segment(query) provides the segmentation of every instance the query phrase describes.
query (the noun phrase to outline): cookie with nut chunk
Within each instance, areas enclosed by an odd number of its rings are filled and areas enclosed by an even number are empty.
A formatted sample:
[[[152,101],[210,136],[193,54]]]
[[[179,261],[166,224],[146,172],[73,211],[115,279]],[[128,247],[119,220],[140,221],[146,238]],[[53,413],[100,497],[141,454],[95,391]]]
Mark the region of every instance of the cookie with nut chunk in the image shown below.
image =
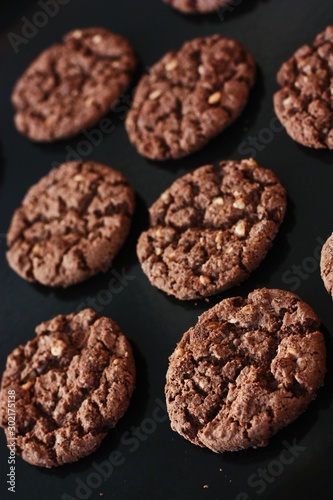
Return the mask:
[[[129,86],[136,66],[136,57],[132,48],[126,38],[102,28],[75,29],[64,36],[62,43],[55,44],[43,51],[24,73],[15,85],[12,96],[12,101],[15,108],[15,124],[18,131],[35,141],[48,142],[73,136],[98,122],[102,116],[108,112],[112,105]]]
[[[130,140],[141,155],[154,160],[164,160],[181,158],[201,148],[214,137],[220,133],[238,117],[247,103],[250,91],[255,79],[255,62],[247,50],[236,41],[217,34],[188,41],[177,51],[169,52],[150,68],[149,74],[143,76],[137,87],[132,104],[127,116],[126,125]]]
[[[333,42],[333,25],[328,27],[317,36],[312,45],[304,45],[296,51],[294,55],[280,67],[277,77],[278,82],[281,88],[274,96],[274,102],[275,112],[291,138],[302,145],[313,148],[324,148],[333,149],[333,109],[332,92],[333,66],[332,62]]]
[[[259,166],[253,159],[238,161],[222,161],[217,168],[212,165],[203,166],[175,181],[150,208],[150,228],[141,234],[137,247],[137,253],[144,272],[154,286],[182,300],[194,299],[217,294],[247,279],[252,271],[257,268],[266,255],[283,220],[286,208],[286,191],[272,171]]]
[[[14,213],[7,235],[8,246],[7,259],[11,267],[23,278],[31,282],[35,282],[54,287],[66,287],[82,281],[100,272],[106,272],[110,267],[115,256],[123,244],[128,234],[135,205],[135,195],[124,175],[116,170],[93,161],[85,162],[76,161],[65,163],[53,170],[28,190],[21,205]]]
[[[282,290],[256,289],[246,298],[239,297],[227,298],[202,314],[195,325],[186,332],[170,358],[165,387],[167,407],[172,429],[194,444],[208,448],[215,452],[235,451],[251,447],[255,448],[267,445],[270,439],[276,432],[296,419],[316,396],[318,388],[323,385],[326,368],[326,351],[324,337],[320,330],[320,322],[314,311],[295,294]]]
[[[11,430],[8,421],[8,394],[15,392],[16,430],[15,435],[16,453],[29,463],[43,467],[54,467],[78,460],[96,450],[110,429],[114,426],[127,410],[135,384],[135,364],[130,344],[118,326],[112,319],[101,316],[91,309],[86,309],[78,313],[58,316],[37,326],[36,337],[24,346],[20,345],[8,356],[6,367],[2,380],[0,395],[0,424],[4,428],[9,444],[11,437]]]

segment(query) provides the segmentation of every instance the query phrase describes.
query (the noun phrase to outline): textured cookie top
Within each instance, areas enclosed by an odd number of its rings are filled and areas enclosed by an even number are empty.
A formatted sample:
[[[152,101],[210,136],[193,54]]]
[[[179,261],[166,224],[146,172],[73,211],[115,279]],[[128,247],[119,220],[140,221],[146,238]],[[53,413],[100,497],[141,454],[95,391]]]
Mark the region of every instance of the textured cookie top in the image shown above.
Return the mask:
[[[52,171],[29,189],[20,207],[15,212],[7,235],[8,249],[7,258],[10,265],[20,276],[32,282],[36,281],[45,285],[66,287],[83,280],[101,271],[105,272],[110,266],[114,257],[123,243],[129,231],[131,216],[134,210],[134,193],[123,175],[110,167],[93,162],[78,162],[67,162]]]
[[[320,262],[321,276],[324,283],[325,287],[329,294],[333,297],[333,233],[325,243],[322,248]]]
[[[12,101],[16,110],[15,123],[18,131],[36,141],[51,141],[69,137],[94,124],[106,113],[121,93],[125,91],[129,84],[136,65],[136,58],[130,45],[123,37],[101,28],[88,28],[73,31],[64,36],[62,43],[53,45],[44,51],[40,55],[28,68],[16,84],[12,96]]]
[[[91,309],[86,309],[77,314],[60,315],[39,325],[36,329],[37,337],[23,346],[19,346],[8,357],[5,371],[3,375],[0,396],[1,425],[5,430],[8,438],[7,405],[8,390],[15,390],[16,416],[16,452],[31,464],[47,467],[53,467],[78,460],[92,452],[97,448],[109,429],[113,427],[127,409],[135,382],[135,366],[130,345],[114,321],[105,317],[101,317]]]
[[[183,13],[188,14],[198,14],[212,12],[216,10],[225,5],[232,3],[232,0],[162,0],[168,4],[175,9]]]
[[[255,64],[251,55],[237,41],[214,35],[195,39],[184,44],[180,50],[167,53],[160,61],[150,68],[150,73],[141,79],[136,90],[133,102],[126,119],[126,127],[131,141],[142,155],[152,159],[163,160],[182,157],[199,149],[231,123],[240,113],[246,104],[255,76]]]
[[[209,448],[215,452],[234,451],[249,447],[265,446],[272,435],[299,416],[315,396],[324,379],[326,353],[323,335],[318,331],[319,321],[313,310],[298,297],[288,291],[260,289],[251,293],[247,299],[236,297],[224,300],[200,316],[197,324],[186,332],[171,357],[167,374],[166,391],[167,405],[172,428],[193,443]]]
[[[139,237],[137,252],[143,269],[153,285],[180,299],[192,299],[216,294],[246,279],[262,260],[269,249],[283,219],[286,207],[286,192],[272,171],[259,167],[253,159],[239,161],[222,161],[217,169],[210,165],[204,166],[175,181],[150,208],[150,228]]]
[[[286,62],[282,66],[277,76],[278,82],[282,88],[274,96],[274,104],[276,113],[287,132],[294,140],[306,146],[317,148],[326,148],[333,149],[333,129],[332,125],[333,113],[333,101],[332,97],[333,89],[333,26],[328,26],[326,30],[317,36],[312,46],[304,45]]]

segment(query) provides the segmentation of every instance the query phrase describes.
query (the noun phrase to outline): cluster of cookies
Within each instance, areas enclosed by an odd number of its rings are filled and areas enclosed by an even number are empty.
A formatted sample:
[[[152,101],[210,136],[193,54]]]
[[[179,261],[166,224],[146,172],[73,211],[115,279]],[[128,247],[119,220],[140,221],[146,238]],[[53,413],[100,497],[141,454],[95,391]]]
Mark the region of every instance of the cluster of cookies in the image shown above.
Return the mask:
[[[318,317],[299,297],[288,291],[257,289],[247,297],[226,298],[200,316],[196,325],[186,332],[170,358],[165,391],[172,428],[193,443],[220,452],[267,445],[269,438],[303,412],[323,383],[325,371],[325,345]],[[88,308],[78,313],[58,316],[37,326],[35,338],[11,353],[2,379],[0,421],[7,434],[6,395],[9,388],[16,391],[17,451],[30,463],[46,467],[60,466],[93,452],[128,407],[135,384],[135,364],[130,345],[116,323]],[[152,285],[181,300],[198,299],[220,293],[245,280],[267,255],[286,212],[286,192],[274,173],[251,160],[223,161],[217,166],[205,165],[175,181],[150,208],[150,227],[141,234],[137,246],[137,256]],[[100,163],[75,161],[63,164],[31,187],[13,217],[8,233],[8,263],[24,279],[52,287],[67,287],[107,270],[126,239],[135,207],[135,194],[123,174]],[[167,53],[140,81],[125,122],[129,138],[140,154],[154,160],[180,159],[202,147],[237,118],[245,106],[255,79],[255,62],[247,50],[236,41],[215,35],[186,42],[180,50]],[[136,55],[125,38],[98,27],[69,32],[62,41],[43,52],[18,81],[13,92],[16,128],[32,140],[45,141],[67,138],[96,123],[129,85],[136,66]],[[317,37],[313,46],[302,47],[281,69],[277,78],[282,88],[274,97],[276,113],[291,136],[303,144],[315,147],[332,147],[331,98],[333,27]],[[164,0],[184,12],[205,12],[227,3],[222,0]],[[322,273],[326,288],[333,293],[333,236],[323,248]]]

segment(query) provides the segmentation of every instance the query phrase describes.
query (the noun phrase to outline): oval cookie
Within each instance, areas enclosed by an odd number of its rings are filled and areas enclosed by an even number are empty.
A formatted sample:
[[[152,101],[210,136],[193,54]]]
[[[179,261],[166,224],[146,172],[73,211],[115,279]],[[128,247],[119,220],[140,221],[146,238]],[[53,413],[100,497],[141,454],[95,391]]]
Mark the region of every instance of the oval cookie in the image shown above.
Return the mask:
[[[108,318],[99,316],[93,309],[86,309],[76,314],[60,315],[39,325],[36,329],[37,336],[25,345],[17,347],[8,357],[5,371],[3,375],[0,396],[1,424],[9,440],[7,399],[9,391],[15,391],[16,431],[16,453],[31,464],[44,467],[54,467],[78,460],[96,450],[110,428],[114,427],[128,407],[135,383],[135,367],[131,346],[114,321]]]
[[[231,287],[248,278],[250,274],[261,262],[269,249],[283,219],[286,207],[286,192],[272,171],[259,167],[253,159],[238,161],[222,161],[217,169],[211,165],[204,166],[176,180],[150,208],[150,228],[140,236],[137,247],[137,252],[143,270],[153,285],[182,300],[204,297],[218,293]]]
[[[11,267],[24,279],[50,286],[66,287],[84,280],[100,272],[106,272],[111,265],[112,261],[124,242],[128,233],[135,204],[134,193],[124,175],[108,166],[93,162],[82,162],[78,161],[65,163],[52,171],[29,189],[20,207],[15,211],[7,234],[8,250],[7,259]]]
[[[245,299],[238,297],[225,299],[199,317],[197,324],[186,332],[171,357],[167,374],[165,392],[172,429],[196,445],[208,448],[215,452],[235,451],[250,447],[266,446],[269,440],[277,431],[295,420],[315,397],[317,390],[324,382],[326,352],[323,335],[319,330],[319,320],[313,310],[293,293],[282,290],[257,289]]]
[[[291,138],[302,145],[314,148],[326,148],[333,149],[333,130],[332,121],[333,117],[332,90],[333,66],[332,62],[333,40],[333,26],[328,26],[326,30],[318,35],[312,45],[304,45],[286,62],[282,66],[277,75],[277,79],[281,89],[274,96],[274,102],[275,112]]]
[[[114,102],[129,86],[136,64],[136,58],[130,45],[125,38],[101,28],[86,28],[72,31],[64,36],[62,43],[56,44],[43,51],[24,73],[15,85],[12,96],[12,101],[15,108],[15,124],[18,131],[35,141],[52,141],[73,136],[98,122],[101,117],[108,112]]]
[[[126,119],[126,127],[131,141],[141,155],[157,160],[165,160],[183,157],[201,148],[211,139],[221,132],[237,118],[246,105],[255,77],[255,64],[251,55],[236,41],[217,34],[203,38],[198,38],[184,44],[179,51],[169,52],[150,68],[149,74],[142,77],[136,90],[132,105]]]

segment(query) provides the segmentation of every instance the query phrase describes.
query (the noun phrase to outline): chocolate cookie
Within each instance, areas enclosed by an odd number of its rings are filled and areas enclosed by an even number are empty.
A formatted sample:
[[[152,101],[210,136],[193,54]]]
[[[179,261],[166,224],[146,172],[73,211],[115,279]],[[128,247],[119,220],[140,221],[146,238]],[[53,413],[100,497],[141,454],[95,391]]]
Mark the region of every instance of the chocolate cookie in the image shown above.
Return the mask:
[[[119,172],[109,167],[93,162],[82,162],[78,161],[65,163],[52,171],[29,189],[20,207],[15,211],[7,235],[8,247],[7,258],[10,265],[20,276],[29,281],[51,286],[65,287],[84,280],[100,272],[106,272],[111,265],[113,259],[124,242],[129,230],[135,203],[134,194],[125,177]]]
[[[333,115],[333,106],[331,84],[333,77],[333,61],[332,57],[333,47],[333,26],[328,26],[326,30],[317,36],[312,46],[304,45],[286,62],[282,66],[277,76],[278,82],[282,88],[274,96],[274,106],[277,115],[290,137],[299,143],[309,147],[333,149],[333,129],[332,125]]]
[[[60,315],[39,325],[36,329],[37,337],[26,344],[15,349],[8,357],[5,371],[3,375],[0,396],[0,422],[5,431],[8,441],[12,438],[8,424],[8,391],[15,391],[16,428],[15,433],[16,453],[29,463],[44,467],[54,467],[78,460],[96,450],[110,428],[114,427],[128,407],[135,383],[135,366],[131,348],[129,343],[113,320],[99,315],[91,309],[86,309],[76,314]]]
[[[126,126],[131,141],[142,155],[154,160],[165,160],[183,157],[201,148],[211,139],[221,132],[237,118],[245,106],[255,78],[255,64],[251,55],[237,42],[219,35],[195,39],[184,44],[178,52],[173,51],[168,53],[150,69],[150,73],[141,79],[136,90],[132,105],[127,115]]]
[[[183,13],[188,14],[200,14],[205,13],[212,12],[218,9],[223,6],[230,4],[232,0],[162,0],[168,4],[175,9]]]
[[[231,287],[248,278],[250,274],[261,262],[269,249],[283,219],[286,207],[286,192],[272,171],[259,167],[255,161],[251,159],[239,161],[222,161],[217,169],[210,165],[204,166],[176,180],[150,208],[150,229],[140,235],[137,251],[142,267],[152,284],[182,300],[204,297],[218,293]]]
[[[321,255],[320,266],[321,272],[321,276],[324,283],[325,287],[329,294],[333,297],[333,233],[325,243],[322,248]]]
[[[246,300],[241,297],[227,298],[200,316],[197,324],[186,332],[170,358],[165,391],[172,429],[193,443],[217,452],[234,451],[246,448],[265,446],[272,435],[298,417],[315,397],[317,389],[323,384],[325,369],[325,345],[322,333],[318,331],[320,323],[312,309],[293,293],[281,290],[258,289],[251,293]]]
[[[28,68],[16,84],[12,96],[12,101],[16,110],[15,123],[18,131],[35,141],[51,141],[70,137],[95,124],[110,108],[113,103],[128,86],[136,65],[136,58],[130,45],[123,37],[101,28],[86,28],[72,31],[64,36],[62,43],[53,45],[42,53]]]

